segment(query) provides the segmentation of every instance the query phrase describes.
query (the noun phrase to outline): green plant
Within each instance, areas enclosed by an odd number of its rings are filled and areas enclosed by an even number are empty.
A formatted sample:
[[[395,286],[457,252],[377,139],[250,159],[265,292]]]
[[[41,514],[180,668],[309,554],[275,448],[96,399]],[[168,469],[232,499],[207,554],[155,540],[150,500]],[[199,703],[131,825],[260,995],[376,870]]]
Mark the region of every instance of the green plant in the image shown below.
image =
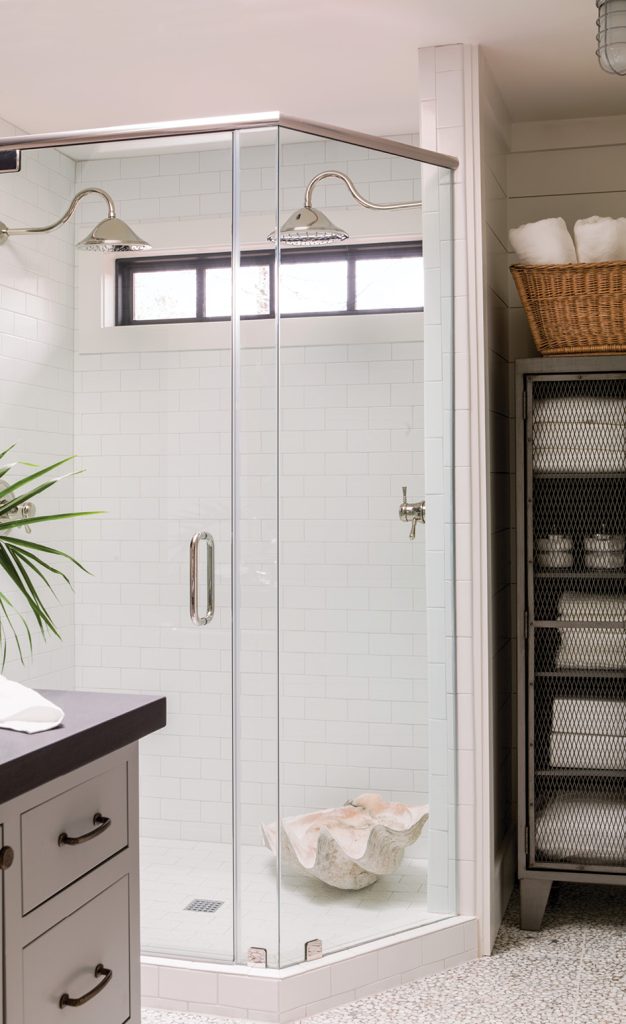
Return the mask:
[[[76,475],[76,471],[45,479],[53,471],[73,460],[70,456],[26,475],[8,484],[7,475],[18,465],[34,468],[32,464],[15,462],[0,465],[0,575],[4,574],[24,600],[27,612],[31,613],[44,639],[51,634],[61,637],[40,594],[43,585],[52,595],[57,596],[51,580],[59,577],[71,588],[71,580],[62,570],[49,563],[50,556],[67,560],[86,573],[85,567],[68,553],[24,538],[19,534],[20,528],[53,521],[99,514],[98,512],[69,512],[58,514],[33,516],[26,521],[22,518],[10,518],[11,514],[19,514],[19,507],[64,479]],[[9,639],[13,638],[21,661],[23,662],[23,649],[14,619],[20,620],[32,652],[32,636],[27,619],[15,606],[8,596],[0,588],[0,658],[2,669],[6,661]],[[13,445],[0,453],[0,462],[14,449]]]

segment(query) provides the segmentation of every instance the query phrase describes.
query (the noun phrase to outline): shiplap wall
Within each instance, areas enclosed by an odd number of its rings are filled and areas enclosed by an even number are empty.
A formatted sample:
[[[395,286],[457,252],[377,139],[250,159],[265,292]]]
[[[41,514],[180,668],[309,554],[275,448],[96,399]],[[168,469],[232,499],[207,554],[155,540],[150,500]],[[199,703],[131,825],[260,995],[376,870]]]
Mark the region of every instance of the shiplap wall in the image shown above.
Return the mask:
[[[487,361],[488,391],[490,587],[490,693],[492,789],[491,841],[493,864],[491,911],[491,942],[495,938],[514,880],[514,855],[515,785],[514,726],[516,679],[515,650],[515,545],[513,508],[514,494],[514,437],[513,366],[509,333],[508,181],[507,157],[510,151],[511,124],[496,84],[482,55],[480,62],[480,141],[483,232],[485,341]]]

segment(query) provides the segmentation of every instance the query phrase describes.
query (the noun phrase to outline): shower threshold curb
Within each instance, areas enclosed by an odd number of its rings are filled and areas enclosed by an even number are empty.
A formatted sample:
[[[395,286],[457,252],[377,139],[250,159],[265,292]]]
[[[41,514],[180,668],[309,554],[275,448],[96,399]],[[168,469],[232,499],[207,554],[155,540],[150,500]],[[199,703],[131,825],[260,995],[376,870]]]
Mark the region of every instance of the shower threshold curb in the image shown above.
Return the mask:
[[[366,943],[341,952],[330,954],[319,960],[278,969],[249,967],[241,965],[207,963],[145,955],[142,959],[142,1002],[145,1007],[267,1022],[271,1024],[286,1024],[363,997],[461,964],[478,957],[478,926],[475,917],[458,916],[446,918],[403,933]]]

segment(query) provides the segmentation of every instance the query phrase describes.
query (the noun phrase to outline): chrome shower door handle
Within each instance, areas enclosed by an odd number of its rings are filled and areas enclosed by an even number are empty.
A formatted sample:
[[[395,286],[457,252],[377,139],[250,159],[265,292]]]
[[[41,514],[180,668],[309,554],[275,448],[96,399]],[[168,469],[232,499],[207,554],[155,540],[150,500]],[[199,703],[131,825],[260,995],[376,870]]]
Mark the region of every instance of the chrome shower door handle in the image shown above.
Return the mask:
[[[190,543],[189,558],[189,606],[190,618],[195,625],[205,626],[212,620],[214,613],[214,541],[212,536],[204,530],[193,535]],[[201,541],[205,541],[207,553],[206,574],[206,609],[203,615],[198,610],[199,576],[199,546]]]

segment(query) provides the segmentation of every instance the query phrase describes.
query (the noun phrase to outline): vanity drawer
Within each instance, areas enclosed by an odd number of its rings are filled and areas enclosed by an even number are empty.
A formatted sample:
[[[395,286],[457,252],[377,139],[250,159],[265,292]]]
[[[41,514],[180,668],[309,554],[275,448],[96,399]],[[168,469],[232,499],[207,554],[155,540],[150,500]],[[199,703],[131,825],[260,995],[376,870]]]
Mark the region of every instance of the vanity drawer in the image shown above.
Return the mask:
[[[28,945],[22,952],[23,964],[24,1022],[30,1024],[123,1024],[130,1016],[129,899],[128,877],[124,877],[65,919]],[[88,998],[80,1005],[69,1003],[62,1007],[59,1002],[63,996],[72,1000]]]
[[[21,814],[22,866],[22,913],[26,914],[125,847],[128,842],[128,822],[127,765],[124,763],[86,781]]]

